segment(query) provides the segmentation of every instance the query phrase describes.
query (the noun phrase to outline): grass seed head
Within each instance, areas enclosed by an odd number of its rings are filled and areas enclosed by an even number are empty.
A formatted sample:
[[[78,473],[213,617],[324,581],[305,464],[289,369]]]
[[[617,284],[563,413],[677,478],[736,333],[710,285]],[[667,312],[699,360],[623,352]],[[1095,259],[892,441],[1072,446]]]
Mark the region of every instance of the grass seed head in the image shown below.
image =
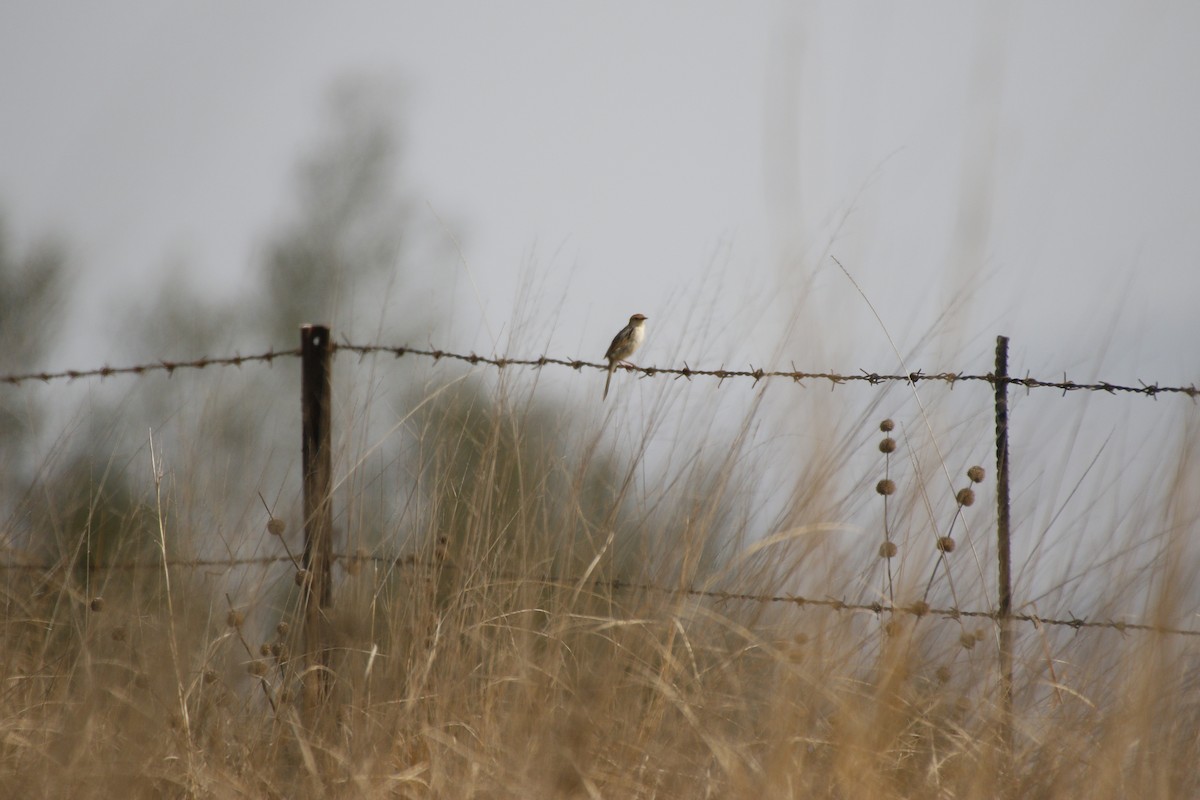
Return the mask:
[[[267,524],[268,533],[274,536],[282,536],[286,529],[286,523],[282,519],[272,517]]]
[[[966,473],[969,480],[974,483],[980,483],[985,479],[986,473],[982,466],[975,465],[969,468]]]
[[[245,620],[244,614],[237,610],[231,608],[227,614],[226,621],[228,627],[239,629],[241,628]]]
[[[290,630],[290,626],[288,622],[284,621],[280,621],[276,626],[276,630],[277,634],[281,637],[286,637]]]
[[[938,537],[937,544],[937,549],[942,552],[949,553],[954,551],[956,544],[954,539],[949,536]]]
[[[898,551],[897,545],[891,541],[886,541],[880,544],[878,552],[879,557],[889,559],[895,557]]]
[[[885,454],[890,454],[896,450],[896,441],[890,437],[885,437],[879,444],[879,451]]]
[[[353,556],[346,560],[344,567],[348,575],[353,576],[358,576],[361,572],[363,563],[367,560],[368,556],[366,549],[362,547],[358,547]]]
[[[103,597],[97,596],[92,598],[89,604],[90,610],[93,612],[99,612],[103,611],[105,604]]]
[[[964,507],[970,507],[975,502],[975,495],[973,489],[966,487],[958,491],[956,496],[957,502]]]
[[[894,481],[887,479],[877,482],[876,489],[877,493],[884,496],[889,496],[894,494],[896,487]]]
[[[253,660],[247,666],[247,670],[249,674],[260,678],[265,676],[268,671],[268,666],[266,662],[262,660]]]
[[[879,429],[884,433],[891,432],[894,428],[894,422],[889,418],[883,420],[880,424]]]

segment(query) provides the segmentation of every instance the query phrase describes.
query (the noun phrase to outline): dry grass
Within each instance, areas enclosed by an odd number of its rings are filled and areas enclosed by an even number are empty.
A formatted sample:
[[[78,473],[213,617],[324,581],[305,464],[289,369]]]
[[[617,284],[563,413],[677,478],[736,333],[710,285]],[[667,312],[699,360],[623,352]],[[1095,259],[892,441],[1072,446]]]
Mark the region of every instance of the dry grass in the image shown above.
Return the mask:
[[[359,405],[342,455],[338,549],[370,556],[402,552],[406,560],[342,560],[335,568],[336,598],[325,624],[332,679],[329,696],[316,703],[300,689],[305,664],[291,567],[175,569],[162,569],[125,571],[79,566],[154,556],[159,537],[173,555],[199,550],[222,501],[253,510],[259,487],[197,490],[189,468],[168,465],[160,488],[142,471],[130,503],[105,502],[102,479],[74,506],[57,497],[43,516],[22,508],[51,534],[62,567],[44,572],[5,571],[0,725],[0,794],[12,797],[479,797],[762,798],[787,797],[1186,797],[1199,792],[1200,722],[1195,639],[1107,630],[1063,633],[1024,626],[1018,633],[1015,741],[1006,746],[996,675],[996,634],[992,624],[709,599],[627,586],[706,587],[767,594],[814,586],[856,594],[866,585],[886,599],[877,545],[882,539],[881,461],[844,493],[847,445],[833,432],[767,516],[756,506],[770,475],[748,458],[762,413],[756,405],[732,434],[653,462],[649,444],[674,409],[666,393],[646,408],[635,454],[623,462],[603,443],[615,420],[588,427],[566,422],[503,388],[446,392],[407,421],[405,444],[384,457]],[[1122,560],[1104,566],[1153,621],[1176,624],[1189,609],[1190,536],[1196,532],[1195,430],[1188,429],[1160,516],[1142,521],[1159,536],[1159,555],[1135,573]],[[926,503],[944,535],[956,503],[937,478],[908,476],[889,500],[889,528],[909,551],[908,535],[930,542]],[[933,562],[929,556],[894,560],[896,601],[920,597]],[[279,553],[260,507],[235,518],[254,553]],[[980,544],[986,574],[972,590],[971,568],[958,568],[956,593],[964,606],[987,607],[988,551]],[[848,548],[824,527],[869,519],[865,545]],[[981,497],[970,535],[985,542],[990,510]],[[855,420],[861,450],[874,449],[877,423]],[[299,526],[293,518],[284,536],[296,553]],[[101,529],[116,542],[94,557]],[[964,538],[954,556],[971,564]],[[784,532],[762,547],[762,530]]]

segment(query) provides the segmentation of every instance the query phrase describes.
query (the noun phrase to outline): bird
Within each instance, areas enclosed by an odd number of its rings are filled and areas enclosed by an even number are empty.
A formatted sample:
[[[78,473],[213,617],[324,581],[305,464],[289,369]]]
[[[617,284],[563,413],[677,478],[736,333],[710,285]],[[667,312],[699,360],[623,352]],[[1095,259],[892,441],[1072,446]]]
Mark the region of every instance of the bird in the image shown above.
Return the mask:
[[[618,363],[625,361],[641,344],[645,335],[645,322],[646,318],[643,314],[637,313],[630,317],[629,322],[613,339],[605,355],[609,363],[605,387],[602,399],[606,399],[613,373]]]

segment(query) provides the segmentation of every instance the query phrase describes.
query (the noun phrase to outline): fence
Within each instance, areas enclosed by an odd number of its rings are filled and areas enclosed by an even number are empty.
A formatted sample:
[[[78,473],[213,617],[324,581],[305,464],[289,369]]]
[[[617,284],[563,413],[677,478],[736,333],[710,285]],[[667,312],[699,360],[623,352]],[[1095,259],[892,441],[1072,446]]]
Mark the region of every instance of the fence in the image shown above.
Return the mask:
[[[491,357],[433,349],[334,342],[327,326],[303,326],[299,349],[179,361],[160,361],[129,366],[3,375],[0,382],[15,386],[31,382],[69,381],[216,367],[270,364],[279,359],[300,358],[302,367],[302,452],[304,547],[299,563],[291,556],[203,560],[162,560],[108,564],[106,569],[126,570],[264,564],[293,562],[304,591],[302,617],[304,621],[307,664],[323,667],[324,650],[319,639],[320,608],[332,605],[331,565],[336,561],[368,560],[400,567],[433,567],[407,558],[332,553],[331,464],[331,365],[334,354],[342,351],[360,356],[385,355],[456,361],[499,369],[560,367],[606,371],[609,364],[576,359]],[[860,382],[870,385],[977,382],[989,383],[994,389],[997,492],[997,605],[989,611],[931,607],[922,601],[907,606],[890,603],[850,603],[843,600],[792,595],[760,595],[617,581],[601,582],[614,589],[631,589],[728,601],[793,604],[834,610],[935,617],[947,619],[980,618],[995,621],[1000,630],[999,667],[1005,708],[1012,710],[1012,623],[1136,632],[1200,637],[1200,630],[1143,623],[1048,617],[1012,612],[1009,504],[1008,387],[1057,390],[1063,393],[1082,391],[1131,394],[1154,398],[1160,395],[1183,395],[1195,401],[1200,392],[1196,386],[1122,385],[1105,382],[1090,383],[1009,376],[1007,368],[1008,338],[997,338],[995,369],[987,374],[940,373],[878,374],[763,370],[669,368],[620,364],[616,368],[648,378],[743,380],[827,381],[832,385]],[[320,697],[327,669],[306,670],[306,695]],[[0,563],[0,570],[51,570],[53,565],[26,563]],[[546,575],[545,582],[578,582],[575,577]]]

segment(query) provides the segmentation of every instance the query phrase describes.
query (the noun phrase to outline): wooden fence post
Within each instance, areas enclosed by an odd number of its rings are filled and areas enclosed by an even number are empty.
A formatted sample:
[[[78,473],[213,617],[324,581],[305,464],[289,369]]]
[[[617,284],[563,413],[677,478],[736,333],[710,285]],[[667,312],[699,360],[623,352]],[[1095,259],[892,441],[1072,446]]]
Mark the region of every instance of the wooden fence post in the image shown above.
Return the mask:
[[[313,712],[327,692],[330,676],[321,634],[321,609],[331,607],[332,513],[331,500],[332,470],[331,425],[331,377],[332,345],[329,327],[317,325],[302,325],[301,330],[302,385],[302,455],[304,534],[302,598],[303,607],[305,660],[304,695],[309,712]]]
[[[1003,728],[1006,745],[1012,747],[1013,721],[1013,666],[1011,616],[1012,605],[1009,473],[1008,422],[1007,390],[1009,381],[1008,366],[1008,337],[997,335],[996,356],[994,378],[997,481],[998,588],[999,660],[1002,700]]]

